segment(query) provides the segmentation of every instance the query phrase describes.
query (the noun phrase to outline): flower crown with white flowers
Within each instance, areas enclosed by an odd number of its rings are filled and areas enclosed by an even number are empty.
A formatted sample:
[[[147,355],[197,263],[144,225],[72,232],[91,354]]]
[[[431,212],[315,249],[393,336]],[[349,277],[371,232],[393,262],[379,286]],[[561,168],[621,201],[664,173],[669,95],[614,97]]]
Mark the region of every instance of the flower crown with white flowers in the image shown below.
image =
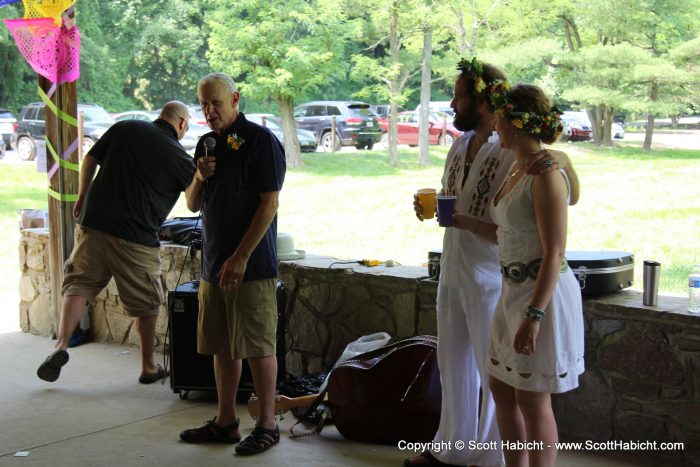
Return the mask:
[[[520,111],[516,109],[510,98],[510,86],[507,82],[499,80],[489,85],[487,92],[492,106],[498,115],[507,120],[518,129],[522,129],[529,134],[545,140],[554,135],[562,131],[561,113],[556,107],[552,107],[550,111],[543,114],[531,112]]]

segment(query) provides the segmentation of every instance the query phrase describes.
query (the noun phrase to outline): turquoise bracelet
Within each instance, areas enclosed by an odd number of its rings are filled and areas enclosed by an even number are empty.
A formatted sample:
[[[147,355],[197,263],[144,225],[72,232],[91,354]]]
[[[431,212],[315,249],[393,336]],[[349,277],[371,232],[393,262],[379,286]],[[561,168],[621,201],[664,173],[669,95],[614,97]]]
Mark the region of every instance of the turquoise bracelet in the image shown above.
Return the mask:
[[[539,322],[545,314],[544,310],[534,306],[529,305],[527,311],[524,315],[525,318],[531,321],[535,322]]]

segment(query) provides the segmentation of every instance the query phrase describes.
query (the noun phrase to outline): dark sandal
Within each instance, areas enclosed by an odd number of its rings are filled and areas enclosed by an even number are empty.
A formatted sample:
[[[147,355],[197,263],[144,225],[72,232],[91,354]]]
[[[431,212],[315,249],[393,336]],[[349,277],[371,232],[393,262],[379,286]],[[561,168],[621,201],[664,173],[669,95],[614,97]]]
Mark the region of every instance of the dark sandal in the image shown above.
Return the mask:
[[[61,369],[69,360],[69,353],[65,350],[56,350],[46,358],[44,362],[37,368],[37,376],[41,379],[48,382],[53,382],[57,380],[60,375]]]
[[[257,454],[266,450],[279,442],[280,438],[280,434],[278,425],[275,429],[267,429],[260,426],[256,426],[251,434],[235,447],[235,452],[240,455],[250,455]]]
[[[206,443],[210,442],[227,443],[235,444],[242,440],[240,436],[234,437],[230,436],[231,432],[238,428],[240,420],[238,419],[233,423],[227,426],[220,426],[215,424],[216,417],[210,420],[202,427],[185,430],[180,433],[180,440],[190,443]]]
[[[162,366],[158,364],[157,367],[157,371],[155,374],[145,375],[141,375],[138,381],[142,384],[150,384],[158,381],[164,379],[168,375],[166,371]]]
[[[449,467],[454,465],[445,463],[444,463],[434,457],[430,451],[425,451],[420,454],[414,457],[410,458],[404,460],[404,467],[419,467],[423,466],[428,467]]]

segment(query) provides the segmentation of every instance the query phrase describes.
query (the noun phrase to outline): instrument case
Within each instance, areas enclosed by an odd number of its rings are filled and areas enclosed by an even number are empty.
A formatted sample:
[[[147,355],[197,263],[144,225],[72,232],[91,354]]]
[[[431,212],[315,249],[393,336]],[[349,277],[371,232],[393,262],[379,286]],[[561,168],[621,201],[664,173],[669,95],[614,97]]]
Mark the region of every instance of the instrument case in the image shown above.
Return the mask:
[[[576,276],[581,287],[582,294],[586,296],[616,292],[633,285],[634,269],[634,257],[632,253],[616,251],[567,251],[566,256],[569,266]]]

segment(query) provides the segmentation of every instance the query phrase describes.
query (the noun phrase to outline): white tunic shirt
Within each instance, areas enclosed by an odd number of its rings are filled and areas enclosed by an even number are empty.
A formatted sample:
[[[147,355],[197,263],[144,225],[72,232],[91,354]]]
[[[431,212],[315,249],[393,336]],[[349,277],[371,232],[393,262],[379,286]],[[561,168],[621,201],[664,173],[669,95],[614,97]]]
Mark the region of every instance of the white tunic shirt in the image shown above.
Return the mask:
[[[482,146],[475,157],[464,185],[462,185],[465,169],[465,159],[469,140],[474,133],[469,131],[456,139],[447,156],[442,182],[443,192],[457,196],[455,211],[469,215],[483,222],[492,223],[489,205],[507,174],[509,168],[514,159],[514,152],[501,148],[499,140],[495,133]],[[445,232],[441,260],[440,283],[452,287],[468,288],[479,295],[493,289],[501,289],[501,276],[496,245],[469,231],[447,226]]]

